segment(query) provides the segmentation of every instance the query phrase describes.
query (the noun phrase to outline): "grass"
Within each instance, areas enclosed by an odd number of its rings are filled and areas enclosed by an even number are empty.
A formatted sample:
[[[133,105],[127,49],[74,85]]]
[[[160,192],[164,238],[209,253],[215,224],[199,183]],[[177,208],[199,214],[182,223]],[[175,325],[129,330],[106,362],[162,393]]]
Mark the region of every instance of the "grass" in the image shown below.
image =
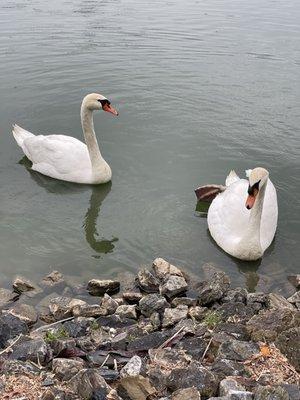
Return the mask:
[[[205,316],[203,320],[203,322],[208,328],[213,329],[219,324],[223,321],[222,320],[221,314],[216,311],[209,311]]]
[[[59,339],[64,339],[69,337],[68,332],[63,328],[58,329],[60,330],[54,331],[47,331],[44,338],[47,343],[49,343]]]

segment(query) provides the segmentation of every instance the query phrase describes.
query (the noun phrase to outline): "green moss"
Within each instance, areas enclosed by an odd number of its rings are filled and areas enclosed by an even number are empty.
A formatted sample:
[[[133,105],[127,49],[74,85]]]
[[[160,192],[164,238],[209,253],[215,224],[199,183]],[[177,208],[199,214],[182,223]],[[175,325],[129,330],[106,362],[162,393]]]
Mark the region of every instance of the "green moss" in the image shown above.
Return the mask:
[[[45,335],[44,340],[48,343],[49,343],[56,340],[60,339],[64,339],[69,337],[68,332],[63,328],[60,329],[56,331],[47,331]]]
[[[222,320],[221,314],[216,311],[209,311],[205,316],[203,322],[208,328],[213,329],[219,324],[223,321]]]
[[[91,324],[90,327],[91,330],[98,330],[100,326],[99,325],[95,319]]]

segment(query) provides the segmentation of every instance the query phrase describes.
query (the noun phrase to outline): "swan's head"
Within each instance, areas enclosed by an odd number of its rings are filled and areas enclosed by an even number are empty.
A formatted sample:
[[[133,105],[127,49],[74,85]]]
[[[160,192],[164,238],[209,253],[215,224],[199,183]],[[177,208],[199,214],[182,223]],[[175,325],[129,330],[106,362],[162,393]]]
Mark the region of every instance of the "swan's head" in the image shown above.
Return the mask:
[[[261,167],[258,167],[254,169],[250,172],[249,179],[248,196],[246,202],[246,208],[250,210],[253,206],[255,202],[257,196],[262,187],[266,184],[267,181],[269,176],[269,172],[265,169]]]
[[[92,111],[99,110],[103,110],[117,116],[118,112],[113,108],[110,102],[107,98],[100,94],[94,93],[85,96],[82,103],[82,106]]]

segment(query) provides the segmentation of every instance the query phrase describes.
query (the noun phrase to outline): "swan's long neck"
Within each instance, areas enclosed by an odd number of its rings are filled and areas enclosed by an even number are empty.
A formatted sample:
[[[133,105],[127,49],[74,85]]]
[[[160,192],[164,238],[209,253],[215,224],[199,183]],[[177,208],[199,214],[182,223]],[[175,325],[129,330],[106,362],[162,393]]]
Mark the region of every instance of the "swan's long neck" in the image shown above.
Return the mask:
[[[85,140],[89,153],[91,161],[93,173],[94,173],[103,167],[106,163],[101,154],[99,148],[96,136],[94,129],[93,118],[93,114],[91,110],[86,107],[84,102],[81,107],[81,120],[82,128]]]
[[[254,252],[262,253],[260,237],[261,218],[262,214],[264,200],[266,188],[266,182],[260,189],[250,214],[248,225],[246,232],[239,245],[244,245],[249,251]]]

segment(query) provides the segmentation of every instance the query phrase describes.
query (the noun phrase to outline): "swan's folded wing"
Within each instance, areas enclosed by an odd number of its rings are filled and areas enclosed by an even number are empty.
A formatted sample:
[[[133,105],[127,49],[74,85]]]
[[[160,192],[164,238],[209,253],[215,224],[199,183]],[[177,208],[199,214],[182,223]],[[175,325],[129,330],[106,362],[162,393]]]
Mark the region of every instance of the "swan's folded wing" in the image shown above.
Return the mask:
[[[239,177],[234,170],[231,170],[227,177],[226,176],[225,184],[227,188],[229,186],[233,183],[241,179]]]
[[[199,201],[204,201],[211,202],[218,194],[223,192],[226,188],[225,187],[221,185],[216,185],[213,184],[209,185],[205,185],[195,189],[195,193],[198,200]]]

